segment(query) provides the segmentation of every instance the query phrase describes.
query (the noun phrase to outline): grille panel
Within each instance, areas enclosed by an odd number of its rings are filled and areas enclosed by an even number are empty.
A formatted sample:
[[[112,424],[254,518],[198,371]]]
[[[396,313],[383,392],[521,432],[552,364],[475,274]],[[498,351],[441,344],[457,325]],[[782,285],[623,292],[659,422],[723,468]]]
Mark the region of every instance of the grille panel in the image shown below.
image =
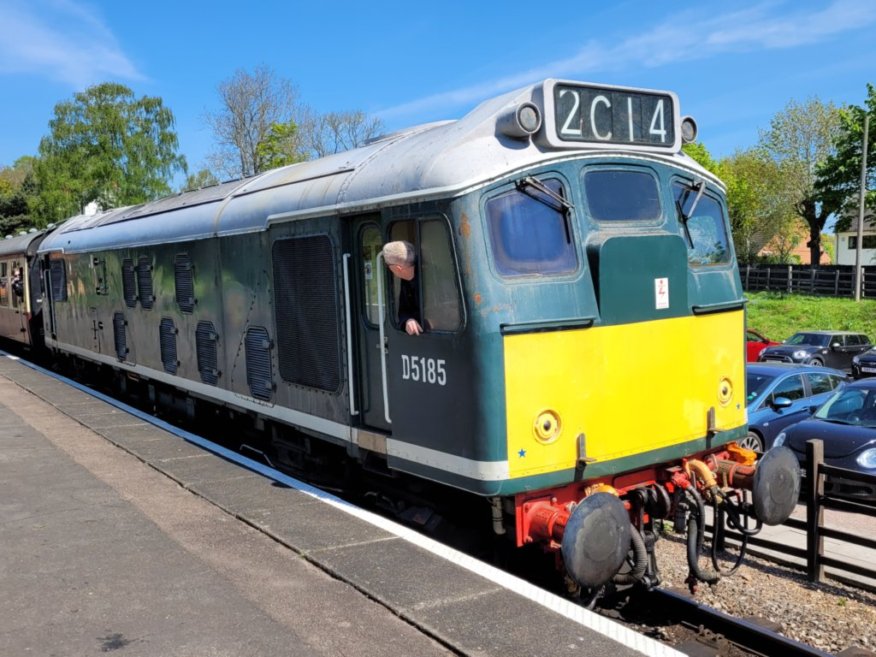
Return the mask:
[[[196,330],[196,344],[198,369],[203,382],[212,385],[217,385],[221,373],[218,368],[218,343],[219,337],[212,323],[208,321],[199,321]]]
[[[320,235],[276,241],[272,249],[275,305],[278,343],[283,346],[278,351],[279,374],[284,381],[336,392],[340,385],[340,372],[337,283],[331,242],[328,236]]]
[[[176,374],[178,369],[177,342],[177,330],[172,319],[168,318],[163,318],[160,323],[159,330],[160,351],[162,363],[166,372]]]
[[[274,388],[271,353],[273,345],[267,330],[262,327],[253,327],[247,330],[245,341],[246,367],[247,380],[252,396],[258,399],[270,400],[273,395]]]
[[[126,329],[127,323],[123,313],[118,312],[113,315],[114,344],[117,356],[120,361],[125,361],[129,350],[126,341]]]

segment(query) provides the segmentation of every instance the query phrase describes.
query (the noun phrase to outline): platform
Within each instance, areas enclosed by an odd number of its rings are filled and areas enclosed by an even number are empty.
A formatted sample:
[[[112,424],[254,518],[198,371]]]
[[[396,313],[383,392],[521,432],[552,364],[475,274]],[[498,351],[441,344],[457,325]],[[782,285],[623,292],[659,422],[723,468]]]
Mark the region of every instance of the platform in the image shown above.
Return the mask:
[[[114,405],[9,358],[0,358],[0,655],[22,655],[227,656],[301,655],[392,656],[468,655],[504,657],[542,655],[680,655],[675,650],[409,530],[286,477],[273,479],[231,462]]]

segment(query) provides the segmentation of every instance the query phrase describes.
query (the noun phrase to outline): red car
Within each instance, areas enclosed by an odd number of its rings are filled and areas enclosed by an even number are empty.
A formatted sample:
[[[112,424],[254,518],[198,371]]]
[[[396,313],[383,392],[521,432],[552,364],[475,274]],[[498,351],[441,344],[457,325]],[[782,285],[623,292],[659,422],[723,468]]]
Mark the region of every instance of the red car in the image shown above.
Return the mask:
[[[756,362],[761,351],[769,346],[777,345],[782,343],[770,340],[758,332],[752,329],[746,329],[746,358],[748,362]]]

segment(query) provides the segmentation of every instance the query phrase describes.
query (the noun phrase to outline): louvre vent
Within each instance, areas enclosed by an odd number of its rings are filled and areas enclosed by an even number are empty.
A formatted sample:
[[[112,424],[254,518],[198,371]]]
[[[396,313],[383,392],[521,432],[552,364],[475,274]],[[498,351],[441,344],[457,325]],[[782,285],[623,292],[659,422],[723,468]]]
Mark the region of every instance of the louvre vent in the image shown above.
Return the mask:
[[[276,241],[272,249],[275,305],[278,343],[284,346],[278,352],[279,370],[283,381],[333,391],[338,390],[340,383],[340,364],[336,272],[330,239],[324,235]]]
[[[177,349],[177,330],[172,319],[168,318],[163,318],[160,323],[159,329],[160,349],[162,363],[165,371],[172,374],[176,374],[178,366]]]
[[[127,323],[123,313],[118,312],[113,315],[114,343],[117,356],[120,361],[125,361],[129,350],[128,351],[126,340],[126,329]]]
[[[126,305],[130,308],[136,307],[137,296],[136,287],[135,274],[133,262],[131,258],[124,258],[122,265],[122,271],[123,293]]]
[[[51,291],[53,301],[67,301],[66,268],[64,260],[50,260],[50,267]]]
[[[175,285],[176,301],[181,311],[187,313],[192,313],[196,302],[194,292],[193,267],[191,260],[188,254],[176,254],[174,265],[175,273]]]
[[[196,344],[198,369],[203,382],[212,385],[217,385],[220,374],[218,367],[218,349],[217,345],[219,338],[212,323],[208,321],[199,321],[196,330]]]
[[[268,331],[262,327],[253,327],[247,330],[245,341],[247,383],[254,398],[265,400],[270,400],[273,394],[274,387],[271,356],[272,344]]]
[[[147,256],[140,256],[136,269],[137,279],[137,286],[140,303],[142,308],[147,309],[151,309],[155,298],[153,294],[152,269],[151,259]]]

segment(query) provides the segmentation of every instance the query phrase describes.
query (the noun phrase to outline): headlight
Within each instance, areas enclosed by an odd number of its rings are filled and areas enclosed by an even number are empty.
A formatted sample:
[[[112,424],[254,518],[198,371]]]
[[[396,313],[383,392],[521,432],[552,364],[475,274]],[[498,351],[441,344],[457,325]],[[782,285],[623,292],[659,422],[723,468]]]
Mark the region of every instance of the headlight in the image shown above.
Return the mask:
[[[855,459],[859,466],[869,469],[876,469],[876,448],[871,448],[864,451]]]
[[[797,359],[801,359],[806,357],[808,356],[808,352],[803,350],[799,350],[794,352],[793,353],[793,358]]]
[[[787,437],[785,432],[781,432],[776,438],[773,444],[773,447],[779,447],[783,446]]]
[[[852,362],[857,365],[860,361],[860,357],[859,356],[855,356],[852,358]]]
[[[759,353],[758,355],[758,359],[762,357],[767,350],[767,348],[763,348]]]

